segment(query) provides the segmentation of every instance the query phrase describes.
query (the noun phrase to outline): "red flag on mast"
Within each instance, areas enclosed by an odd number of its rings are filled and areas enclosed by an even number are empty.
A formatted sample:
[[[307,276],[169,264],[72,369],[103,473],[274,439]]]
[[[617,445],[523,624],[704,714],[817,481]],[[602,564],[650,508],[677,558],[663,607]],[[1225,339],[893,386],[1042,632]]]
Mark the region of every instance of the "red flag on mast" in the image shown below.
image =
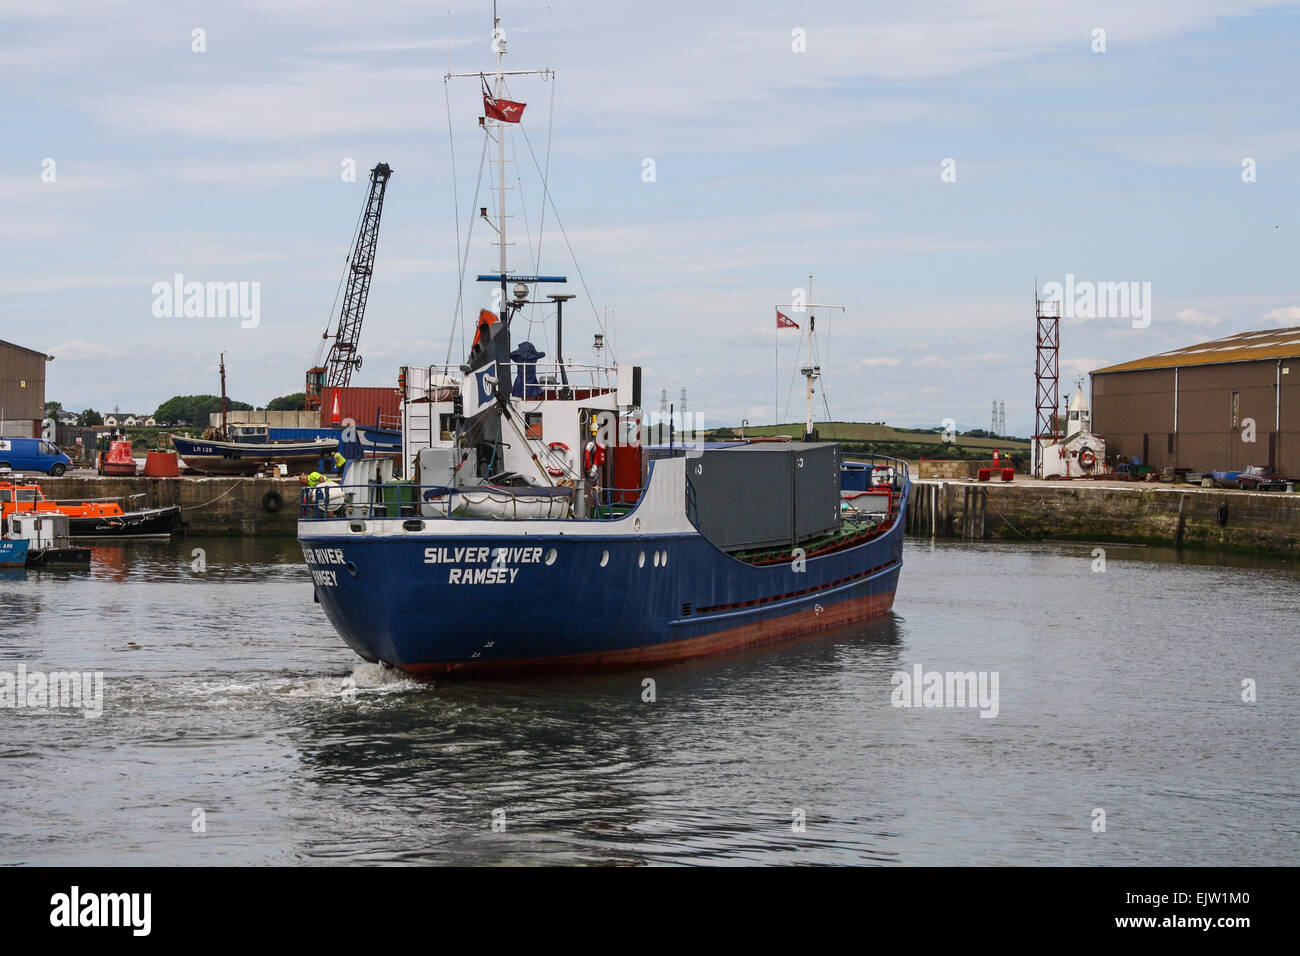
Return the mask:
[[[508,123],[519,123],[526,104],[492,97],[484,92],[484,105],[485,115],[489,118]]]
[[[799,325],[787,316],[785,315],[778,309],[776,313],[777,319],[777,328],[799,328]]]

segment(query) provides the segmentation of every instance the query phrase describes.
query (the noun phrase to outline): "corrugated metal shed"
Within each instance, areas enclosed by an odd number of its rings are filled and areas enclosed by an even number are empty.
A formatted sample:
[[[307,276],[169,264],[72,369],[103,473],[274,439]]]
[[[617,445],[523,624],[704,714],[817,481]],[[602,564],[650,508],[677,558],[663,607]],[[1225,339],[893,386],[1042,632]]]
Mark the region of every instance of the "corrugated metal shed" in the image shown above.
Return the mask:
[[[1300,326],[1274,330],[1246,332],[1095,370],[1093,374],[1212,364],[1285,358],[1300,358]]]
[[[38,421],[43,418],[45,398],[45,367],[49,358],[45,353],[0,340],[0,406],[3,410],[3,419]]]
[[[1183,468],[1194,472],[1235,471],[1251,465],[1265,465],[1289,477],[1300,477],[1300,327],[1244,333],[1101,369],[1092,374],[1093,431],[1106,437],[1108,453],[1119,461],[1140,462],[1158,468]]]

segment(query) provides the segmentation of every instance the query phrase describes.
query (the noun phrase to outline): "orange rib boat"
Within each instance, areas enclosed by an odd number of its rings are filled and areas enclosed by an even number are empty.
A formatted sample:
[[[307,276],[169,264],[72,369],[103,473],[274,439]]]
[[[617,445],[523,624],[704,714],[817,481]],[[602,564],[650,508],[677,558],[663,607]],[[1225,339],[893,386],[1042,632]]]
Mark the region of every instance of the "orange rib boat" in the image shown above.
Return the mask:
[[[175,506],[126,510],[114,499],[76,501],[58,501],[46,499],[38,485],[16,478],[11,480],[0,480],[0,517],[8,518],[13,513],[41,512],[63,514],[69,516],[70,536],[77,537],[170,535],[180,521],[180,508]]]

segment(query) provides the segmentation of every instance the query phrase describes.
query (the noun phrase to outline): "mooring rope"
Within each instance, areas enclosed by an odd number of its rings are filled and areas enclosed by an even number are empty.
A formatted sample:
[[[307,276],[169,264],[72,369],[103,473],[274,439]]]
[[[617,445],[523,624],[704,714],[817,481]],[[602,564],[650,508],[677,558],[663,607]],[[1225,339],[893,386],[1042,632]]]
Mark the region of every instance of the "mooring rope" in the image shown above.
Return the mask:
[[[248,480],[247,478],[242,478],[221,494],[200,506],[184,509],[188,511],[195,511],[204,509],[227,495],[241,484]]]

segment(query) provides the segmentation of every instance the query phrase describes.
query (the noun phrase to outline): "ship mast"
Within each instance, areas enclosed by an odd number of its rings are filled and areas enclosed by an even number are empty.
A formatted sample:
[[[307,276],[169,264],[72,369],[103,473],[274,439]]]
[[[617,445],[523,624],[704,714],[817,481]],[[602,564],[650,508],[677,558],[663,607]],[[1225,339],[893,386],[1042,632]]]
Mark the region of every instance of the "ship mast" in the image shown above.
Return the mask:
[[[220,356],[219,364],[221,391],[221,439],[226,441],[228,436],[227,417],[226,369],[224,363],[224,351]]]
[[[805,303],[790,303],[778,304],[777,308],[787,308],[794,312],[807,310],[807,326],[806,330],[807,362],[800,370],[806,381],[805,404],[805,426],[804,441],[811,441],[813,437],[813,396],[815,392],[815,383],[821,376],[821,368],[816,362],[814,345],[815,325],[815,317],[811,311],[815,308],[846,311],[846,306],[833,304],[820,304],[809,301]],[[813,275],[809,274],[808,299],[812,300]]]
[[[504,122],[497,119],[497,149],[499,214],[498,223],[500,285],[502,302],[501,322],[506,322],[508,309],[506,293],[507,283],[507,256],[506,189],[504,143],[505,135]],[[497,62],[494,95],[498,101],[504,96],[503,58],[505,54],[505,38],[500,29],[500,20],[494,0],[493,39]]]
[[[497,232],[499,248],[499,273],[497,277],[480,276],[480,281],[490,278],[499,280],[501,302],[499,320],[506,338],[506,353],[509,354],[509,323],[512,307],[508,291],[507,235],[506,164],[504,145],[507,121],[486,116],[481,119],[486,135],[496,136],[498,173],[497,182],[498,197],[497,222],[486,221]],[[492,48],[496,55],[496,68],[491,94],[498,102],[505,96],[505,76],[554,75],[551,69],[507,71],[503,69],[503,59],[506,52],[506,39],[494,0],[493,17]],[[510,391],[508,357],[504,363],[498,362],[497,400],[504,407],[507,403]],[[444,78],[478,77],[487,89],[487,78],[481,71],[468,73],[446,73]],[[563,277],[530,277],[537,281],[564,281]],[[516,308],[524,304],[524,296],[517,296]]]

